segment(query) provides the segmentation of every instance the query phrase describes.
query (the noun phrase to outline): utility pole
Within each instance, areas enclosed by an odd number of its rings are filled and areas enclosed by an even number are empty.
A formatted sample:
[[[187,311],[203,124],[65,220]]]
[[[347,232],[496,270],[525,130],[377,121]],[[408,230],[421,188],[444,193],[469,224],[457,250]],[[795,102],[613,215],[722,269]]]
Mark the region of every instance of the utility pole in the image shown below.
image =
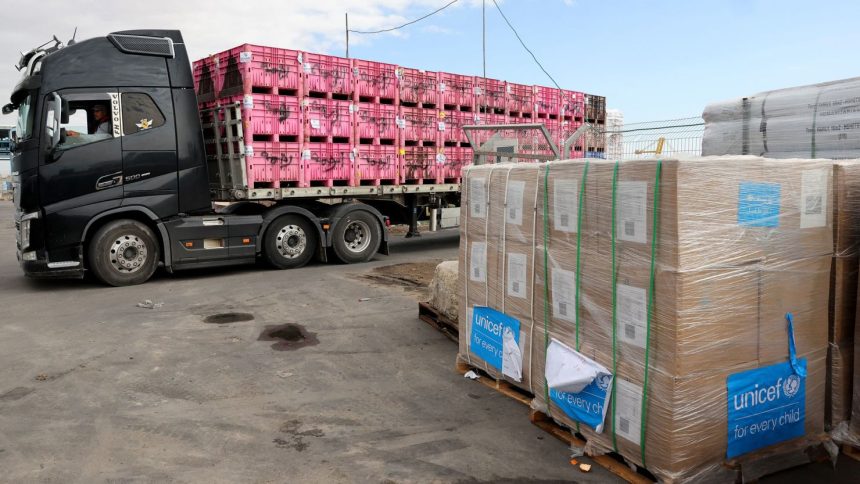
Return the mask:
[[[345,57],[349,59],[349,32],[348,17],[348,13],[345,13],[345,31],[346,49],[346,53]]]

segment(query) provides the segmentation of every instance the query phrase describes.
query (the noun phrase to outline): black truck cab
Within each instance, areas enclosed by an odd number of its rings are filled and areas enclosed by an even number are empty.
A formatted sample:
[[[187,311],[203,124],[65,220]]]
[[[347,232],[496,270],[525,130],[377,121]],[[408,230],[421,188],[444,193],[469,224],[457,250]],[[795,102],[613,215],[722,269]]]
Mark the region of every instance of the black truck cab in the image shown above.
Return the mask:
[[[3,112],[18,114],[12,164],[18,257],[26,275],[37,277],[83,277],[86,269],[108,284],[125,285],[145,282],[159,265],[173,269],[253,262],[259,254],[279,269],[301,266],[332,243],[328,229],[342,220],[352,228],[342,232],[344,240],[375,236],[373,241],[350,255],[356,261],[370,259],[387,237],[380,212],[364,204],[348,204],[351,208],[323,206],[316,202],[281,205],[239,204],[219,214],[213,210],[206,153],[190,64],[179,30],[135,30],[118,32],[66,46],[40,47],[23,55],[17,67],[23,74]]]

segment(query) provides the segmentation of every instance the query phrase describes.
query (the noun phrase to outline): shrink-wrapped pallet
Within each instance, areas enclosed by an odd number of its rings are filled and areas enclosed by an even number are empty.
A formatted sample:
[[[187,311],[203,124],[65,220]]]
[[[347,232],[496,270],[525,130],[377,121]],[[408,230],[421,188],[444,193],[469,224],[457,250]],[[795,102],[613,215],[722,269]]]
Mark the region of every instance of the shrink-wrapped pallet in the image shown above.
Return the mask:
[[[615,162],[566,161],[537,165],[534,285],[533,320],[508,314],[498,306],[502,298],[482,300],[468,298],[460,313],[485,303],[530,329],[531,338],[520,340],[523,354],[532,356],[523,372],[535,396],[534,407],[587,437],[589,453],[617,452],[665,481],[733,480],[735,471],[725,461],[757,459],[763,452],[806,446],[823,433],[828,342],[828,300],[833,238],[832,163],[823,161],[791,160],[772,161],[753,157],[715,157],[706,159]],[[475,320],[461,326],[461,359],[475,349],[463,335]],[[517,169],[497,165],[492,179],[505,179],[497,173]],[[492,223],[482,237],[495,240]],[[764,390],[763,402],[750,400]],[[468,172],[467,185],[479,171]],[[474,237],[467,226],[464,237]]]

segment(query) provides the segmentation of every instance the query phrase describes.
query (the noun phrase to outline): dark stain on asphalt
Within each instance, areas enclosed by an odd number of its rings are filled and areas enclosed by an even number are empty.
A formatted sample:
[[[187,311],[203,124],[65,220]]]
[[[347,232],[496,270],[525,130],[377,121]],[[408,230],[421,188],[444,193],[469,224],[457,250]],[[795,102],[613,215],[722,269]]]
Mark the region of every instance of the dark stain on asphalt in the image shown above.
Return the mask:
[[[293,323],[282,324],[284,325],[271,326],[267,326],[259,336],[258,341],[275,341],[271,348],[278,351],[292,351],[304,347],[317,345],[319,342],[315,333],[310,333],[301,325]]]
[[[287,434],[287,438],[276,438],[272,440],[278,448],[291,448],[299,452],[306,450],[310,444],[303,440],[307,437],[314,437],[319,438],[325,435],[321,429],[312,429],[301,431],[299,430],[302,424],[299,420],[291,420],[282,424],[279,430],[283,433]]]
[[[35,390],[34,388],[24,387],[16,387],[0,395],[0,401],[13,401],[21,399],[34,392]]]
[[[204,318],[204,323],[215,324],[227,324],[248,321],[255,319],[252,314],[248,313],[226,312],[228,313],[221,313],[210,315]]]

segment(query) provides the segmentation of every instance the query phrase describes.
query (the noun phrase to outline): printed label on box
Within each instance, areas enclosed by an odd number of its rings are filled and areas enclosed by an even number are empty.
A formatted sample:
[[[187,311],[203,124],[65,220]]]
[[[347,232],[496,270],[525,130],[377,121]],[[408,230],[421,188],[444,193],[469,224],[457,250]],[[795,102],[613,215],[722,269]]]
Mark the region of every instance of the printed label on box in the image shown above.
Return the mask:
[[[507,294],[512,297],[525,298],[527,294],[527,262],[526,254],[508,253],[508,263]]]
[[[246,144],[245,151],[245,156],[248,157],[253,157],[254,155],[254,151],[253,146],[247,146]]]
[[[444,165],[446,161],[446,155],[442,153],[437,153],[436,158],[436,160],[437,164]]]
[[[796,373],[789,361],[765,367],[729,375],[727,379],[728,411],[728,430],[727,458],[733,458],[751,451],[780,442],[803,436],[805,424],[805,377]],[[801,373],[805,373],[807,362],[805,358],[797,359]]]
[[[446,125],[444,121],[441,121],[437,123],[437,127],[438,131],[443,132],[445,131]]]
[[[310,119],[310,124],[313,129],[319,129],[320,127],[320,121],[317,119]]]
[[[647,239],[646,229],[647,211],[647,182],[639,181],[618,182],[617,217],[616,233],[619,240],[641,243],[646,243]]]
[[[574,271],[570,271],[557,268],[551,270],[552,297],[553,307],[553,317],[575,323],[576,319],[575,294],[576,274]]]
[[[577,224],[578,216],[578,182],[575,180],[554,180],[553,205],[552,209],[553,213],[554,229],[558,231],[571,233],[578,230]]]
[[[743,226],[756,227],[779,227],[779,222],[781,191],[781,185],[776,183],[741,182],[739,186],[738,203],[738,224]]]
[[[486,204],[486,178],[471,178],[469,181],[469,191],[468,195],[470,210],[470,216],[473,218],[485,218],[487,209]]]
[[[470,279],[475,282],[486,282],[486,243],[482,242],[473,242],[472,244],[470,256]]]
[[[616,385],[615,433],[636,445],[640,445],[641,439],[641,416],[642,394],[642,387],[631,382],[618,378]]]
[[[560,407],[564,413],[576,421],[589,425],[598,433],[602,433],[606,414],[610,398],[613,375],[603,366],[570,348],[553,338],[547,350],[545,377],[550,390],[550,399]]]
[[[252,95],[244,95],[243,98],[243,107],[248,109],[252,109],[254,105],[254,100]]]
[[[523,202],[525,186],[525,181],[515,181],[508,182],[506,198],[506,223],[514,225],[521,225],[522,221]]]
[[[802,173],[802,182],[800,198],[800,228],[809,228],[822,227],[826,225],[827,217],[827,191],[829,170],[825,169],[817,169],[815,170],[807,170]]]
[[[240,52],[239,58],[239,62],[242,63],[247,63],[251,62],[252,58],[252,52],[248,51],[242,51],[244,52]]]
[[[519,347],[520,329],[520,322],[516,319],[488,307],[477,306],[473,309],[470,343],[470,351],[491,366],[517,381],[521,381],[522,353]]]
[[[646,289],[621,284],[617,284],[617,305],[618,311],[617,315],[618,333],[620,340],[638,347],[643,348],[646,346],[647,304]]]

